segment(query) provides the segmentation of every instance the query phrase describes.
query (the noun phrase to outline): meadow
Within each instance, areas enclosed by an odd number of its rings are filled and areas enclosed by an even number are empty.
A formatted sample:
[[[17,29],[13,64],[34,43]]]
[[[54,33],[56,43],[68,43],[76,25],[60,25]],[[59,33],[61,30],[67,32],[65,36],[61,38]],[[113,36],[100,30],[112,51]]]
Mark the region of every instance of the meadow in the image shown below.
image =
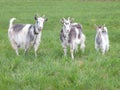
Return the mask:
[[[120,2],[116,0],[116,1],[96,1],[64,0],[0,0],[0,90],[120,90]],[[28,23],[35,24],[34,16],[36,13],[40,15],[44,15],[45,14],[49,21],[45,23],[43,28],[42,35],[41,43],[38,50],[38,57],[35,59],[33,47],[32,49],[31,47],[26,56],[23,54],[24,50],[20,50],[20,56],[16,56],[15,52],[12,48],[9,41],[7,32],[8,30],[9,22],[10,18],[14,17],[18,19],[13,23]],[[59,20],[63,17],[67,18],[69,16],[73,18],[75,22],[81,23],[83,26],[83,31],[86,36],[86,47],[85,52],[83,55],[80,50],[75,54],[75,58],[73,61],[70,56],[69,47],[68,50],[67,57],[63,57],[63,51],[60,40],[59,36],[62,25]],[[94,24],[101,25],[105,23],[108,28],[109,37],[110,41],[110,50],[104,55],[98,52],[94,48],[94,39],[96,31],[94,25]]]

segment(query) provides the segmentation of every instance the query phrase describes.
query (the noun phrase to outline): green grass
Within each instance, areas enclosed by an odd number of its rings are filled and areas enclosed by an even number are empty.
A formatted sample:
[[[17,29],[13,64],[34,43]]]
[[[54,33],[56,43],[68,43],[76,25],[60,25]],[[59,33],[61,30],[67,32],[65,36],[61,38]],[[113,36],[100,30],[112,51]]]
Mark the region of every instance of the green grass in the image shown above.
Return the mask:
[[[120,88],[120,2],[114,2],[110,1],[104,2],[99,2],[91,1],[80,2],[80,0],[23,0],[0,0],[0,90],[119,90]],[[38,56],[36,59],[34,56],[34,50],[30,49],[26,56],[23,54],[23,50],[20,50],[20,56],[16,56],[15,52],[12,48],[8,39],[7,30],[9,25],[9,21],[11,17],[16,17],[17,19],[15,23],[34,23],[34,15],[37,13],[41,15],[45,14],[48,19],[48,22],[44,24],[44,28],[42,34],[42,38],[40,46],[38,52]],[[76,23],[77,21],[83,25],[83,31],[86,36],[86,49],[84,54],[81,53],[81,51],[75,54],[75,61],[71,60],[70,56],[70,52],[68,51],[67,57],[63,57],[63,50],[59,38],[59,33],[62,26],[59,20],[63,17],[69,17],[69,16],[74,18]],[[103,56],[101,53],[96,53],[94,46],[94,39],[96,31],[95,32],[94,24],[105,24],[108,28],[109,32],[110,44],[110,51]]]

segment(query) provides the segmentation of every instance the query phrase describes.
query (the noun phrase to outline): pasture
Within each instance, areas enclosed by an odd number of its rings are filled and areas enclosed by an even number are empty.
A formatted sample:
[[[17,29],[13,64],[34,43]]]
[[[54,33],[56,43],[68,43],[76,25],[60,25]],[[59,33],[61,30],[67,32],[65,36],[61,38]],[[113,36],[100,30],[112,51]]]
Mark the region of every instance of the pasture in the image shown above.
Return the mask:
[[[0,0],[0,90],[119,90],[120,88],[120,1],[91,1],[69,0]],[[35,24],[34,16],[37,12],[40,16],[45,14],[49,21],[45,23],[43,28],[42,35],[41,43],[38,50],[38,56],[39,57],[35,58],[33,48],[31,47],[27,54],[28,55],[24,55],[23,50],[20,50],[20,56],[16,56],[15,52],[12,48],[8,39],[8,35],[7,31],[8,31],[9,22],[10,18],[15,17],[17,20],[13,23],[24,23],[24,24],[28,23]],[[68,50],[67,57],[62,56],[64,55],[59,36],[62,25],[59,20],[63,17],[67,18],[69,16],[73,18],[75,22],[80,22],[83,26],[83,31],[86,37],[86,47],[85,52],[83,55],[80,50],[75,55],[75,59],[73,60],[71,59],[69,49]],[[110,44],[110,48],[109,52],[104,55],[95,51],[94,44],[94,39],[96,31],[95,30],[94,24],[100,25],[105,23],[108,29]]]

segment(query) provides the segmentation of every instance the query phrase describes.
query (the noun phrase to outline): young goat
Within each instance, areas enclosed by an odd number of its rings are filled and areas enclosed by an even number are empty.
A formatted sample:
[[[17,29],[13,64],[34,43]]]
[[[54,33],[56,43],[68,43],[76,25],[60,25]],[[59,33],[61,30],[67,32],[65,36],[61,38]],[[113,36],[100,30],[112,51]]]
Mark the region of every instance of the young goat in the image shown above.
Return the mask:
[[[18,49],[21,48],[23,48],[25,50],[25,54],[26,53],[30,46],[31,44],[34,48],[35,54],[36,57],[37,55],[37,53],[36,53],[38,49],[41,39],[41,36],[44,22],[48,20],[43,16],[44,17],[40,17],[36,15],[35,14],[35,18],[36,22],[35,25],[29,24],[13,24],[13,21],[17,19],[15,18],[10,19],[10,22],[8,32],[8,36],[11,44],[13,48],[16,52],[17,55],[19,55]]]
[[[109,40],[107,27],[104,26],[106,25],[100,26],[95,25],[96,29],[97,33],[96,31],[95,44],[95,48],[98,52],[100,48],[102,52],[102,54],[106,54],[104,53],[107,52],[109,49]]]
[[[82,49],[82,52],[84,52],[85,46],[85,36],[82,31],[82,26],[80,24],[76,23],[72,23],[72,21],[69,16],[68,19],[63,18],[62,17],[61,22],[63,25],[62,29],[60,33],[60,38],[62,45],[62,46],[64,50],[64,54],[66,57],[67,51],[67,46],[70,45],[70,50],[72,59],[74,59],[74,55],[73,54],[75,50],[77,51],[78,44],[81,44],[80,48]]]

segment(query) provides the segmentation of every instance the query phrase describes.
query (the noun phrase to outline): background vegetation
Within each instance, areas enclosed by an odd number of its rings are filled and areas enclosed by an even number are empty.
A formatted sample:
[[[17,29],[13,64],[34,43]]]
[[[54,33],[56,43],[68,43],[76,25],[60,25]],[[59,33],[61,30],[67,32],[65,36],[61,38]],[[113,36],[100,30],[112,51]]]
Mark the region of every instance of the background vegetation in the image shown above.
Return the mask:
[[[82,2],[79,0],[0,0],[0,90],[119,90],[120,88],[120,30],[120,2],[107,1],[88,1]],[[41,15],[45,14],[48,19],[48,22],[44,24],[44,28],[42,34],[42,38],[40,46],[38,52],[38,56],[36,59],[34,56],[34,52],[32,48],[29,51],[26,56],[23,54],[23,50],[20,50],[20,56],[16,56],[15,51],[11,47],[8,37],[7,32],[10,18],[15,17],[18,19],[14,23],[35,23],[34,16],[37,12],[40,16]],[[63,17],[67,18],[69,16],[74,18],[76,23],[77,21],[83,25],[83,31],[86,36],[86,49],[84,54],[81,53],[81,51],[75,54],[75,60],[71,60],[69,50],[68,51],[67,57],[63,57],[63,50],[59,38],[59,33],[62,26],[59,20]],[[94,39],[96,31],[95,32],[94,24],[100,25],[104,24],[108,27],[110,42],[110,51],[103,56],[101,53],[97,53],[94,48]]]

